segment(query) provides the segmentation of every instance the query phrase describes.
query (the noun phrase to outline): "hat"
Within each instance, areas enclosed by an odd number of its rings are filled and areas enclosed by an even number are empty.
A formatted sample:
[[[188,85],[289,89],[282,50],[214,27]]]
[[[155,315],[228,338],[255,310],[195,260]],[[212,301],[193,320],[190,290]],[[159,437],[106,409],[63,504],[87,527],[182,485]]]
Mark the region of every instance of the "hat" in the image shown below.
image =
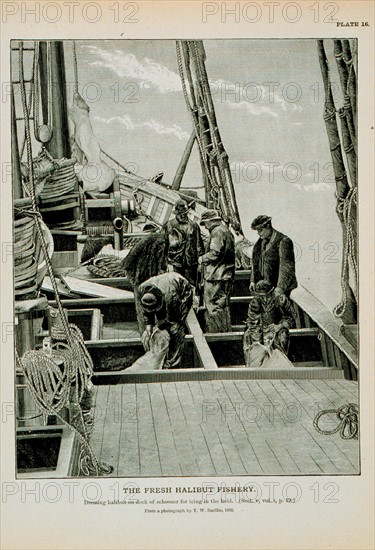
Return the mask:
[[[159,226],[155,223],[153,222],[149,222],[144,225],[143,230],[145,232],[155,232],[159,230]]]
[[[258,294],[264,295],[268,294],[273,290],[273,286],[272,285],[269,281],[265,280],[261,280],[257,282],[255,288],[255,292]]]
[[[217,211],[212,209],[213,210],[208,209],[210,210],[207,210],[202,214],[201,219],[200,225],[205,225],[206,222],[211,221],[217,220],[221,220],[221,218],[218,212]]]
[[[146,291],[141,298],[141,304],[143,309],[147,312],[152,313],[157,311],[161,309],[163,304],[163,297],[162,292],[157,288],[155,287],[145,288]]]
[[[183,214],[188,212],[190,210],[186,201],[182,199],[179,199],[175,204],[175,206],[173,212],[175,214]]]
[[[264,226],[268,223],[271,222],[272,218],[266,215],[258,215],[253,221],[251,225],[251,228],[254,229],[260,228]]]

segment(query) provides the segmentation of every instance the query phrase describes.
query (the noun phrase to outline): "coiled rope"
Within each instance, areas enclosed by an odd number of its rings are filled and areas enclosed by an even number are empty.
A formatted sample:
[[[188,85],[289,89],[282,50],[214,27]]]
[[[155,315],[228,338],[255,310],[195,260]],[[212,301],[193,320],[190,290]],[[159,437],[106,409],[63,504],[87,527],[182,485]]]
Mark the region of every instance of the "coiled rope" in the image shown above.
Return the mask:
[[[123,261],[113,256],[106,255],[102,254],[97,256],[93,259],[92,264],[87,266],[87,269],[92,273],[98,276],[107,278],[112,277],[125,277],[125,272],[123,266]]]
[[[359,428],[358,413],[359,415],[357,404],[352,403],[340,407],[337,409],[327,409],[320,412],[316,415],[313,421],[314,428],[321,434],[326,435],[332,435],[339,432],[342,439],[358,439],[358,432]],[[339,421],[336,427],[330,430],[324,430],[319,425],[319,421],[323,416],[334,413]]]

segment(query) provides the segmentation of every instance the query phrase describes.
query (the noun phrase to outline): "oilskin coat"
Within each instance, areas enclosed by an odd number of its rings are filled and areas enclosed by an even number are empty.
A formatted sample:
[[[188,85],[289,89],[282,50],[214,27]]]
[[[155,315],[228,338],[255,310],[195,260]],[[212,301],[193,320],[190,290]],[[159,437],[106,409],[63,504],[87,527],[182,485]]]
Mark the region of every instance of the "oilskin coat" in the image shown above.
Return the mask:
[[[168,263],[173,266],[173,270],[184,276],[192,285],[196,285],[197,279],[198,257],[203,254],[204,250],[200,229],[197,223],[189,219],[184,224],[180,223],[174,218],[167,223],[163,228],[163,232],[168,238]]]
[[[294,311],[290,300],[285,296],[276,295],[273,290],[270,294],[263,296],[252,296],[250,302],[248,310],[248,315],[246,323],[247,327],[244,333],[243,346],[246,366],[250,367],[261,366],[257,363],[260,358],[257,343],[279,350],[286,355],[288,351],[289,343],[289,329],[295,325]],[[272,325],[280,325],[275,334],[271,329]]]
[[[209,238],[207,244],[207,251],[202,257],[204,285],[204,301],[206,309],[205,314],[205,330],[208,332],[226,332],[231,330],[231,325],[229,301],[234,277],[235,267],[235,250],[234,237],[228,228],[219,222],[218,224],[211,229]]]
[[[192,304],[192,291],[191,286],[187,280],[179,274],[174,272],[169,272],[150,278],[139,286],[140,300],[144,294],[151,292],[154,287],[158,288],[161,292],[163,296],[163,304],[160,310],[153,313],[143,311],[145,325],[157,326],[161,330],[166,330],[170,338],[168,353],[163,368],[176,368],[180,366],[185,334],[185,321]]]
[[[285,235],[275,230],[274,229],[269,242],[263,242],[261,238],[254,244],[252,259],[252,268],[251,281],[256,283],[260,280],[265,280],[270,282],[274,288],[279,287],[285,294],[289,295],[292,290],[297,287],[297,282],[295,272],[295,259],[292,240]]]

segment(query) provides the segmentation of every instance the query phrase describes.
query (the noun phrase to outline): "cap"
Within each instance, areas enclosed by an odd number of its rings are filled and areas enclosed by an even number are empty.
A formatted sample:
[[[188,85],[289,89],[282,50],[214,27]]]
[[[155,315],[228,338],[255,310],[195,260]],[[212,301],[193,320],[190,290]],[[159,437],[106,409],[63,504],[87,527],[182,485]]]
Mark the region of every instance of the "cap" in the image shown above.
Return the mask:
[[[183,214],[188,212],[190,210],[186,201],[182,199],[178,199],[173,210],[174,215],[175,214]]]
[[[255,291],[257,294],[264,295],[268,294],[273,290],[273,286],[272,285],[269,281],[265,280],[261,280],[257,282],[255,287]]]
[[[217,210],[210,209],[208,210],[207,210],[202,214],[201,219],[200,225],[206,225],[204,224],[208,221],[221,220],[221,218]]]
[[[159,288],[154,287],[149,288],[145,288],[145,292],[141,298],[141,304],[143,309],[147,312],[152,313],[160,310],[163,304],[163,297],[162,293]]]
[[[253,221],[251,225],[251,228],[254,229],[260,228],[267,224],[267,223],[271,222],[272,218],[266,215],[258,215]]]

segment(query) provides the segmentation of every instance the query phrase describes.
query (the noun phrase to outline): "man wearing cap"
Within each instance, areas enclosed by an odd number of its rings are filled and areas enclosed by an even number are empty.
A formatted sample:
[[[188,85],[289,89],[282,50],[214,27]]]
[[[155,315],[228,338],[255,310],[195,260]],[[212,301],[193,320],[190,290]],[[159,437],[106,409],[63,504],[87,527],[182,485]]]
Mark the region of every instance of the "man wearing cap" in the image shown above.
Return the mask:
[[[278,349],[286,355],[288,351],[289,343],[289,329],[295,325],[294,312],[290,301],[284,294],[276,294],[275,290],[270,282],[263,280],[259,280],[256,284],[250,301],[243,343],[244,349],[245,361],[247,366],[254,366],[254,357],[252,357],[252,344],[257,343],[269,346],[274,349]]]
[[[229,299],[234,277],[235,267],[235,248],[234,237],[228,228],[222,223],[221,218],[216,210],[208,210],[203,213],[201,220],[201,224],[207,228],[210,234],[208,240],[205,254],[201,256],[199,260],[203,267],[204,293],[204,302],[206,307],[205,316],[206,332],[226,332],[231,330],[230,309]]]
[[[200,229],[198,224],[188,218],[189,206],[185,200],[179,199],[176,203],[173,211],[175,218],[168,221],[163,230],[168,238],[168,256],[167,260],[170,270],[177,272],[184,276],[194,287],[197,282],[198,257],[204,252],[202,239]]]
[[[192,304],[192,288],[188,281],[180,274],[173,272],[168,272],[150,278],[144,282],[139,287],[139,292],[146,330],[146,336],[141,337],[143,338],[152,334],[154,327],[167,331],[170,337],[168,353],[164,362],[164,368],[178,368],[180,364],[185,334],[185,321]]]
[[[295,258],[294,254],[293,243],[290,238],[273,228],[271,222],[271,217],[264,215],[260,215],[253,220],[251,228],[258,232],[259,238],[255,244],[253,249],[252,260],[252,270],[251,275],[250,290],[254,291],[256,283],[261,280],[268,281],[275,290],[275,294],[289,296],[291,291],[298,286],[295,273]]]

